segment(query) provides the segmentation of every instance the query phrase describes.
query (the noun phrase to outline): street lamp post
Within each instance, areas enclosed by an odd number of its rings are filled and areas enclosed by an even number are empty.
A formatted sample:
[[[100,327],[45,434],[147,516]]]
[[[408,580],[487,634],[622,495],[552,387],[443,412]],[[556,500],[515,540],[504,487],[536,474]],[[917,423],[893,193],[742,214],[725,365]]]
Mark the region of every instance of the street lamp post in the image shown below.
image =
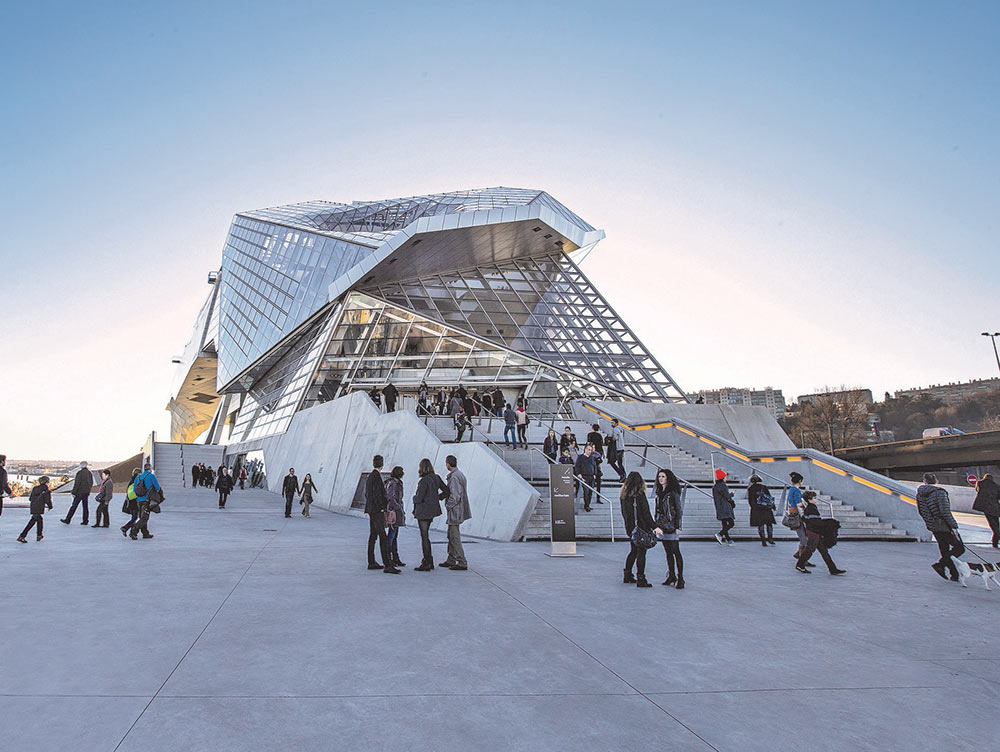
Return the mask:
[[[982,332],[980,335],[990,337],[992,342],[994,351],[998,366],[998,370],[1000,370],[1000,354],[998,351],[996,341],[996,337],[1000,336],[1000,332],[991,333],[987,332]]]

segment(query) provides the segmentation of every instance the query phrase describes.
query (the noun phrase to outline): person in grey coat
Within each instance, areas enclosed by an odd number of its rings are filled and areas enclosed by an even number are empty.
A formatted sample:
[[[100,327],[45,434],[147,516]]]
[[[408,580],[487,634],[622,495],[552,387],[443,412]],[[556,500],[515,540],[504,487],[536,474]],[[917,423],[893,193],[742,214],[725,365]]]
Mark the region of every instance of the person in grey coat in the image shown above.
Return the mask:
[[[100,471],[102,481],[98,493],[95,498],[97,505],[95,513],[95,523],[92,527],[96,528],[101,527],[107,528],[110,524],[109,509],[109,504],[113,496],[113,484],[110,470],[105,469]]]
[[[449,454],[446,458],[446,465],[448,473],[446,482],[449,490],[449,495],[445,503],[447,512],[448,540],[448,553],[446,561],[439,565],[457,571],[467,571],[467,562],[461,540],[460,531],[461,524],[472,518],[467,489],[467,478],[457,467],[457,460],[455,456]]]
[[[916,496],[918,511],[926,526],[937,542],[941,559],[930,566],[944,579],[949,579],[944,570],[949,572],[951,581],[959,581],[958,570],[951,558],[961,556],[965,551],[965,547],[958,533],[958,524],[951,512],[949,495],[945,489],[937,485],[936,476],[932,473],[925,473],[923,477],[924,484],[917,489]]]
[[[81,469],[76,473],[72,490],[73,500],[70,508],[65,518],[59,520],[63,523],[69,525],[79,504],[82,502],[83,516],[82,525],[89,525],[89,496],[93,486],[93,475],[87,466],[87,461],[81,462]]]
[[[734,514],[735,504],[732,493],[725,481],[726,474],[725,470],[717,469],[715,473],[716,481],[712,489],[712,494],[717,518],[721,523],[721,531],[715,534],[715,538],[720,544],[727,543],[731,545],[735,543],[728,532],[735,526]]]

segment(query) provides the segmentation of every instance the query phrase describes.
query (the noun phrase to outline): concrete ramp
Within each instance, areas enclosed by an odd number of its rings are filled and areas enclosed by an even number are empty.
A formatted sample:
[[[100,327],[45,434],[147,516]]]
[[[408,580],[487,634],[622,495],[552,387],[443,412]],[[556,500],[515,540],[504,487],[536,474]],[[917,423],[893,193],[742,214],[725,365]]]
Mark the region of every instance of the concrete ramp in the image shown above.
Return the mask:
[[[296,414],[285,434],[228,448],[228,455],[260,448],[264,454],[269,489],[280,493],[282,480],[291,466],[300,479],[310,472],[318,490],[316,504],[335,512],[362,515],[359,489],[376,453],[385,457],[385,473],[397,464],[404,469],[404,505],[409,525],[416,525],[409,513],[418,479],[417,468],[422,457],[430,459],[436,472],[444,479],[446,475],[445,457],[453,453],[467,478],[473,518],[462,526],[463,534],[506,541],[518,540],[539,498],[538,492],[509,466],[481,443],[443,444],[413,412],[405,411],[384,414],[375,408],[366,394],[356,392]],[[434,529],[446,530],[445,514],[435,519]]]

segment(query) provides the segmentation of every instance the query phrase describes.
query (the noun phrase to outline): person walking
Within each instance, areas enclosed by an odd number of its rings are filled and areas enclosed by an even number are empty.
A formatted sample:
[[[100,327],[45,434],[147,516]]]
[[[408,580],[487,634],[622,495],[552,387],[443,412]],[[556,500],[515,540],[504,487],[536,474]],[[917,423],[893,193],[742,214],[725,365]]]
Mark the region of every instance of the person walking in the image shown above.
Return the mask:
[[[460,408],[458,413],[454,416],[453,421],[457,434],[455,442],[457,443],[461,443],[466,428],[470,428],[470,440],[471,438],[472,425],[465,410]]]
[[[574,473],[579,480],[583,495],[584,507],[585,512],[591,512],[592,492],[596,470],[596,464],[593,454],[593,445],[587,444],[583,453],[578,456],[574,468]]]
[[[976,486],[977,493],[973,505],[973,510],[983,513],[987,520],[992,532],[992,547],[996,548],[1000,547],[1000,486],[994,480],[992,474],[986,473],[979,481]]]
[[[806,527],[802,519],[803,476],[799,473],[794,471],[789,474],[791,485],[788,490],[786,501],[786,511],[782,523],[795,532],[799,541],[799,545],[793,556],[798,563],[807,543],[807,536]],[[805,566],[814,568],[814,564],[807,562]]]
[[[292,503],[293,497],[301,491],[298,480],[295,474],[294,468],[290,468],[288,475],[285,476],[282,483],[282,492],[285,498],[285,518],[291,518]]]
[[[37,525],[36,541],[43,541],[43,516],[46,509],[52,509],[51,493],[48,487],[49,477],[44,475],[38,479],[38,483],[31,491],[29,498],[29,512],[31,516],[28,523],[16,540],[22,543],[27,543],[26,537],[33,527]]]
[[[550,428],[546,437],[543,443],[543,452],[552,462],[556,462],[559,454],[559,439],[554,430]]]
[[[916,496],[918,511],[926,526],[937,542],[941,558],[931,566],[941,577],[947,579],[946,568],[952,581],[959,581],[958,571],[951,557],[960,557],[966,550],[958,532],[959,525],[951,513],[949,493],[938,485],[936,476],[932,473],[924,473],[923,478],[924,484],[917,489]]]
[[[135,480],[133,485],[138,511],[137,521],[132,525],[129,537],[133,540],[137,540],[137,534],[141,531],[143,539],[150,539],[154,537],[148,530],[148,522],[150,511],[151,496],[158,501],[163,499],[162,489],[152,470],[150,462],[145,462],[144,470]]]
[[[530,421],[524,405],[519,405],[515,413],[517,436],[523,448],[527,450],[527,441],[526,432]]]
[[[505,404],[505,397],[501,388],[497,387],[493,394],[493,404],[496,417],[501,417]]]
[[[447,390],[443,387],[437,390],[436,399],[436,405],[437,413],[440,417],[446,414],[448,399]]]
[[[305,518],[310,518],[310,506],[313,501],[313,494],[318,491],[311,477],[311,474],[307,473],[304,478],[301,487],[300,505],[304,506],[301,513]]]
[[[571,430],[570,426],[564,426],[564,432],[559,439],[559,445],[560,451],[566,449],[570,449],[576,445],[577,441],[575,435]]]
[[[679,543],[683,514],[683,504],[680,482],[670,469],[659,469],[654,488],[655,503],[654,508],[654,520],[657,536],[664,548],[668,570],[666,578],[662,585],[667,586],[675,585],[677,590],[685,588],[683,556],[680,551]]]
[[[366,479],[365,490],[365,502],[364,513],[369,516],[370,529],[367,548],[368,564],[368,570],[382,569],[384,573],[399,574],[400,570],[394,567],[388,551],[386,532],[385,516],[387,504],[384,482],[381,475],[381,470],[384,464],[384,458],[380,455],[374,455],[373,460],[373,468]],[[377,540],[384,564],[380,564],[375,557],[375,544]]]
[[[428,387],[425,381],[422,381],[418,389],[418,415],[428,415],[428,393],[429,395]]]
[[[604,436],[601,434],[599,424],[595,423],[591,426],[592,430],[587,434],[586,441],[594,445],[595,452],[605,456]]]
[[[407,565],[401,561],[398,552],[398,540],[399,528],[405,525],[405,511],[403,501],[403,487],[402,480],[404,473],[402,466],[395,466],[390,473],[390,477],[385,482],[385,491],[387,502],[386,519],[387,531],[387,542],[390,559],[394,567],[403,567]]]
[[[219,496],[219,508],[224,509],[229,495],[232,491],[234,486],[232,478],[226,467],[221,467],[215,486]]]
[[[245,483],[247,476],[247,471],[245,465],[241,464],[239,472],[239,486],[240,490],[245,490]]]
[[[435,472],[429,459],[425,458],[420,461],[418,467],[419,481],[413,499],[413,516],[417,520],[420,532],[422,549],[422,559],[420,565],[414,571],[430,571],[434,569],[434,565],[429,532],[430,526],[433,520],[442,513],[440,501],[448,499],[450,492],[448,487]]]
[[[386,412],[390,413],[395,411],[396,404],[399,392],[390,380],[382,390],[382,394],[385,400]]]
[[[759,538],[763,547],[776,545],[773,538],[773,526],[775,522],[774,514],[775,504],[773,497],[762,482],[762,478],[753,474],[750,478],[750,485],[747,490],[747,497],[750,509],[750,525],[757,528]]]
[[[624,482],[626,478],[626,471],[624,465],[625,449],[625,432],[623,427],[619,423],[618,419],[613,418],[611,422],[611,438],[614,443],[615,452],[613,457],[609,454],[608,458],[610,466],[618,472],[620,482]]]
[[[503,414],[505,424],[504,431],[504,436],[505,446],[509,448],[517,449],[517,440],[516,431],[517,417],[509,402],[505,407]]]
[[[382,405],[381,398],[381,394],[377,386],[373,386],[369,393],[369,395],[376,408],[381,412]]]
[[[102,480],[98,493],[95,498],[97,505],[95,513],[95,523],[92,527],[97,528],[102,527],[106,528],[110,526],[109,508],[109,504],[113,496],[113,484],[110,470],[104,469],[99,472]],[[103,524],[100,522],[104,520]]]
[[[141,473],[140,468],[135,468],[132,472],[132,477],[127,485],[125,497],[122,509],[123,514],[127,514],[131,516],[128,522],[120,528],[123,536],[127,536],[138,517],[138,509],[137,498],[134,489],[134,485],[135,481]]]
[[[620,491],[621,510],[626,532],[630,536],[636,527],[653,533],[656,526],[650,513],[644,480],[638,472],[634,471],[628,475]],[[653,586],[646,580],[645,573],[646,554],[647,549],[632,542],[630,537],[630,550],[625,562],[623,584],[635,583],[638,588],[648,588]],[[585,453],[593,447],[588,444]],[[636,570],[634,577],[632,571],[633,564]]]
[[[491,394],[489,391],[485,391],[482,396],[481,401],[482,406],[485,417],[489,417],[493,415],[493,402]]]
[[[803,493],[802,510],[802,518],[807,530],[807,542],[796,566],[796,570],[802,573],[810,573],[807,567],[808,561],[814,551],[818,549],[831,575],[840,575],[845,574],[847,570],[839,569],[830,555],[828,549],[836,541],[836,529],[840,526],[836,520],[822,518],[815,503],[816,491],[808,490]],[[832,535],[832,543],[827,541]]]
[[[82,503],[82,512],[83,518],[81,524],[85,525],[89,524],[89,496],[93,486],[93,473],[88,469],[87,462],[82,461],[80,470],[75,474],[74,483],[72,490],[73,500],[66,517],[59,520],[66,525],[70,524],[78,505]]]
[[[449,492],[445,505],[447,513],[447,536],[448,546],[446,560],[439,565],[457,571],[464,571],[468,568],[460,533],[460,525],[472,518],[467,489],[467,478],[457,466],[457,458],[450,454],[446,459],[446,467],[448,471],[446,482]]]
[[[198,487],[200,480],[200,467],[197,463],[193,464],[191,469],[192,479],[192,487],[194,488]]]
[[[732,546],[734,542],[729,533],[735,524],[734,514],[735,504],[732,493],[725,481],[726,472],[718,468],[715,472],[716,481],[712,489],[712,494],[717,518],[721,523],[721,531],[714,536],[720,545],[726,543]]]

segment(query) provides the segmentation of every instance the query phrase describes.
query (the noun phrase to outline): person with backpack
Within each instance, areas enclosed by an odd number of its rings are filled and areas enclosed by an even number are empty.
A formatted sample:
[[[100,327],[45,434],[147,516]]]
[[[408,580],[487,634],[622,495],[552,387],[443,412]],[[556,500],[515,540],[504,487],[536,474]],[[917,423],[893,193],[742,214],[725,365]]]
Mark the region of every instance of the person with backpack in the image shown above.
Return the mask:
[[[233,480],[226,467],[221,467],[216,481],[215,488],[219,496],[219,508],[224,509],[229,495],[234,488]]]
[[[150,513],[154,507],[158,510],[158,503],[164,499],[159,482],[152,471],[150,462],[145,462],[144,470],[136,479],[133,485],[138,511],[137,521],[132,525],[129,537],[133,540],[137,540],[137,534],[141,531],[143,539],[150,539],[154,537],[148,530],[148,522]]]
[[[671,470],[663,468],[658,470],[654,490],[655,501],[654,514],[655,531],[664,548],[668,569],[667,576],[662,585],[667,586],[675,585],[677,589],[685,589],[683,558],[679,546],[679,535],[682,528],[683,506],[681,487],[678,479]]]
[[[721,530],[714,536],[720,545],[727,544],[732,545],[734,542],[729,532],[735,525],[735,503],[733,495],[725,481],[727,474],[724,470],[718,468],[715,472],[716,481],[712,488],[712,495],[717,517],[721,524]]]
[[[303,507],[301,513],[306,519],[310,518],[310,506],[313,501],[313,494],[318,491],[311,477],[311,474],[307,473],[304,478],[301,486],[300,503]]]
[[[807,533],[807,543],[796,565],[796,570],[802,573],[810,573],[807,567],[808,561],[814,551],[818,549],[831,575],[840,575],[845,574],[847,570],[839,569],[830,555],[828,549],[836,543],[836,531],[839,527],[839,522],[834,519],[825,519],[820,516],[815,500],[817,495],[815,491],[808,490],[803,493],[802,510],[802,517]]]
[[[420,532],[422,551],[422,558],[421,563],[414,571],[430,571],[434,569],[433,557],[429,535],[429,528],[434,519],[442,514],[440,501],[448,499],[450,492],[448,487],[444,482],[434,471],[431,461],[427,458],[423,458],[419,463],[418,468],[419,480],[413,499],[412,516],[417,520]]]
[[[629,473],[620,491],[621,512],[623,517],[626,532],[630,537],[630,550],[625,562],[623,581],[626,584],[635,583],[638,588],[648,588],[652,587],[645,577],[646,548],[636,543],[631,536],[637,528],[651,533],[657,528],[650,513],[644,481],[638,471]],[[636,570],[635,577],[631,572],[634,564]]]
[[[28,523],[16,540],[22,543],[27,543],[26,537],[33,526],[37,526],[36,541],[40,542],[43,538],[43,516],[46,509],[52,509],[51,493],[48,487],[49,477],[44,475],[39,478],[38,483],[31,491],[29,498],[29,511],[31,516]]]
[[[100,471],[100,476],[103,478],[98,493],[94,500],[97,504],[97,508],[95,514],[95,523],[92,527],[97,528],[102,527],[106,528],[110,526],[109,508],[109,504],[113,497],[113,484],[110,470],[105,469]],[[101,522],[103,517],[104,522],[102,526]]]
[[[364,513],[369,516],[370,529],[367,550],[369,570],[382,569],[384,573],[399,574],[400,570],[394,567],[389,555],[385,521],[387,505],[387,501],[384,483],[381,472],[385,459],[380,455],[375,455],[373,459],[373,466],[367,477],[365,485],[365,500]],[[384,564],[378,563],[375,557],[375,544],[377,540]]]
[[[973,505],[973,510],[983,513],[987,520],[992,532],[992,547],[996,548],[1000,547],[1000,486],[994,480],[992,474],[986,472],[976,485],[977,493]]]
[[[387,502],[386,513],[387,541],[389,556],[393,566],[398,567],[407,566],[401,560],[398,553],[398,538],[399,528],[405,525],[405,511],[403,503],[403,487],[402,480],[404,473],[403,468],[395,465],[390,473],[390,477],[385,481],[385,491]]]
[[[517,416],[515,412],[511,407],[509,403],[507,403],[503,412],[503,417],[505,425],[504,430],[504,438],[505,446],[509,448],[517,449],[517,439],[516,432]]]
[[[123,536],[127,536],[130,530],[135,523],[138,517],[138,506],[134,489],[134,485],[135,481],[141,473],[140,469],[136,468],[132,471],[132,476],[127,486],[125,497],[122,508],[122,513],[130,515],[130,520],[120,528]]]
[[[464,408],[459,408],[458,412],[453,419],[454,424],[457,434],[455,443],[461,443],[464,433],[467,428],[470,430],[470,441],[472,437],[472,425],[467,413],[465,412]]]
[[[775,520],[773,512],[776,506],[775,501],[759,476],[753,474],[750,478],[750,485],[747,490],[747,497],[750,509],[750,525],[757,528],[761,544],[765,548],[769,545],[776,545],[773,538],[773,527]]]
[[[87,466],[87,461],[82,461],[80,470],[76,473],[72,490],[73,500],[66,517],[59,520],[64,524],[70,524],[78,506],[82,503],[83,515],[82,525],[89,525],[89,496],[93,486],[93,475]]]

